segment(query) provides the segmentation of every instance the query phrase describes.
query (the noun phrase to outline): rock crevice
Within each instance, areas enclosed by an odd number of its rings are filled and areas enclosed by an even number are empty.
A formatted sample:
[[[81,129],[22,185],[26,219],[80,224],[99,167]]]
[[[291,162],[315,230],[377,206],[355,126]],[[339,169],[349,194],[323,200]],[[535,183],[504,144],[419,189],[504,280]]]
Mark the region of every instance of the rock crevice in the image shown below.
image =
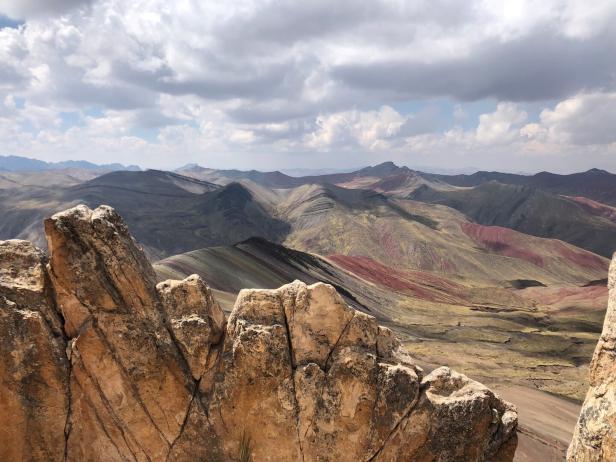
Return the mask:
[[[297,281],[275,290],[242,290],[228,320],[207,286],[198,276],[157,284],[151,266],[115,210],[104,206],[93,211],[80,205],[45,220],[50,260],[26,241],[0,242],[0,399],[0,459],[10,461],[237,461],[243,437],[249,436],[253,461],[477,461],[512,460],[515,448],[517,416],[515,409],[482,385],[443,367],[425,376],[390,330],[379,326],[373,317],[350,309],[332,286],[320,283],[309,285]]]

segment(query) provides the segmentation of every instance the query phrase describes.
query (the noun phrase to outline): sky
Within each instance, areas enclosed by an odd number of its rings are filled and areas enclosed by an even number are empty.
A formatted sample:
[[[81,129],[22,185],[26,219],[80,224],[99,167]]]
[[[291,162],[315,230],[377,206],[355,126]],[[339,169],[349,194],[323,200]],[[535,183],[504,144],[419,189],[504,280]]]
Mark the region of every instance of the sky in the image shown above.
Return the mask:
[[[365,0],[240,0],[229,2],[201,0],[0,0],[0,155],[18,155],[50,161],[81,159],[99,163],[118,162],[168,170],[191,162],[210,167],[270,170],[294,168],[342,168],[371,165],[390,160],[402,165],[450,169],[471,168],[529,173],[544,170],[564,173],[599,168],[616,172],[616,0],[411,0],[405,1]]]

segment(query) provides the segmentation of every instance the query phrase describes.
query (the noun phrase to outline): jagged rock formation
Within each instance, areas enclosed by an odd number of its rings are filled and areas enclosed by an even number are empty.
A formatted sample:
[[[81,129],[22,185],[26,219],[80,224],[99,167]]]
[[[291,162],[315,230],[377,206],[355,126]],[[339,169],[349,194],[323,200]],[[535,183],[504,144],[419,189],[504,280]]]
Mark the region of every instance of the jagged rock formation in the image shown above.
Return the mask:
[[[616,254],[610,266],[608,284],[609,291],[608,306],[605,316],[603,330],[595,350],[590,366],[590,387],[583,405],[567,456],[568,462],[606,462],[616,460]]]
[[[242,290],[228,322],[205,283],[198,276],[155,284],[154,272],[117,213],[107,206],[93,210],[80,206],[54,216],[45,223],[50,255],[48,265],[43,254],[26,241],[0,242],[0,460],[7,461],[237,461],[241,443],[249,439],[253,461],[463,461],[511,461],[515,452],[517,412],[484,386],[444,367],[425,376],[389,329],[378,326],[374,318],[349,308],[331,286],[320,283],[308,286],[298,281],[275,290]]]

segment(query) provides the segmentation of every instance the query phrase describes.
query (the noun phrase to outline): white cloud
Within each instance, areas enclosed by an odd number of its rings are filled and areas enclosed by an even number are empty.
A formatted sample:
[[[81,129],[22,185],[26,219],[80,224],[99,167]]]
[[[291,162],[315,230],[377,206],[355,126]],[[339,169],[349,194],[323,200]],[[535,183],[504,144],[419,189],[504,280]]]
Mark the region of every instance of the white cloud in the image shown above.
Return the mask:
[[[616,143],[616,93],[582,93],[559,103],[552,109],[546,109],[541,112],[540,117],[541,122],[536,130],[546,135],[550,141],[561,143],[569,143],[577,145],[604,144]]]
[[[517,105],[513,103],[498,103],[496,110],[492,113],[482,114],[479,118],[479,123],[476,132],[476,138],[478,142],[486,144],[492,144],[496,143],[505,144],[509,143],[514,139],[519,136],[519,129],[521,124],[525,122],[528,116],[526,112],[519,109]]]
[[[336,113],[325,116],[319,116],[316,121],[317,129],[306,137],[306,143],[307,147],[321,150],[341,147],[352,148],[362,147],[368,150],[389,149],[407,120],[408,119],[389,106],[383,106],[377,111],[361,111],[355,110]]]
[[[51,0],[47,2],[0,0],[0,14],[27,19],[25,26],[0,29],[0,152],[50,158],[76,157],[105,162],[130,158],[131,163],[168,167],[214,152],[239,166],[260,156],[294,153],[352,151],[358,156],[423,154],[461,151],[471,165],[473,152],[552,152],[575,145],[606,146],[614,142],[614,90],[616,31],[610,27],[616,17],[616,2],[600,0],[590,5],[579,0],[520,1],[390,0],[295,1],[247,0],[229,3],[195,0]],[[497,102],[496,109],[479,115],[467,106],[467,101]],[[554,106],[543,111],[536,122],[526,102]],[[444,101],[450,109],[443,111],[437,107]],[[287,157],[291,163],[302,157]]]

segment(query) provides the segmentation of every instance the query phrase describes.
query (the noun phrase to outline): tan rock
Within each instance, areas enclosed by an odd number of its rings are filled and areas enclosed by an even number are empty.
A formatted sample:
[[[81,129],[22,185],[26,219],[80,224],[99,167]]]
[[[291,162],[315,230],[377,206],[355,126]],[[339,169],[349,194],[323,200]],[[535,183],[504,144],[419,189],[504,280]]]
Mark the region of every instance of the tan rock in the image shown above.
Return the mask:
[[[107,448],[113,446],[120,460],[164,460],[178,435],[189,409],[196,386],[190,375],[189,368],[164,323],[152,268],[129,234],[120,217],[109,207],[100,207],[93,212],[82,205],[54,216],[45,222],[50,254],[51,275],[56,288],[58,305],[64,316],[67,334],[72,338],[70,353],[72,366],[71,390],[81,390],[72,399],[72,405],[84,412],[71,414],[67,450],[68,460],[82,460],[92,447]],[[83,416],[97,416],[96,422],[84,420]]]
[[[43,254],[31,244],[24,241],[0,241],[0,461],[24,461],[63,460],[65,447],[65,429],[69,404],[68,393],[68,362],[64,353],[65,341],[61,335],[60,322],[53,310],[53,301],[50,297]]]
[[[332,286],[323,284],[316,285],[309,288],[297,280],[280,291],[284,308],[284,313],[288,326],[292,348],[292,358],[294,366],[301,365],[312,362],[323,368],[346,327],[353,317],[354,311],[348,307]]]
[[[237,457],[242,434],[246,433],[252,437],[255,460],[299,460],[324,461],[413,460],[464,461],[512,460],[516,442],[517,414],[512,406],[502,401],[485,387],[445,368],[436,371],[421,382],[421,370],[414,367],[408,354],[388,329],[380,328],[373,317],[352,310],[340,301],[333,288],[320,283],[309,286],[297,281],[275,290],[245,290],[241,292],[229,320],[223,360],[224,378],[216,384],[209,414],[224,446],[224,455],[229,458]]]
[[[310,286],[298,281],[275,290],[242,290],[227,323],[207,284],[196,276],[155,285],[153,269],[117,214],[107,206],[92,210],[80,205],[45,221],[51,260],[47,271],[42,254],[24,241],[0,245],[0,405],[0,460],[137,461],[237,461],[243,442],[250,441],[252,461],[463,461],[512,460],[517,416],[514,409],[483,386],[444,367],[425,376],[390,330],[379,326],[374,318],[349,308],[331,286],[319,283]]]
[[[616,256],[612,261],[610,268],[608,285],[609,291],[608,305],[604,321],[603,331],[596,347],[590,366],[590,387],[584,402],[567,455],[568,462],[606,462],[616,460]]]
[[[444,366],[435,370],[423,379],[421,386],[423,391],[417,404],[410,414],[400,424],[392,434],[374,460],[383,462],[406,461],[508,461],[513,459],[516,443],[517,413],[514,406],[502,401],[486,387]]]
[[[176,340],[191,370],[194,380],[200,380],[205,371],[212,345],[216,345],[221,341],[225,327],[225,316],[219,305],[214,299],[211,291],[200,277],[196,275],[192,275],[182,281],[165,281],[157,285],[157,289],[162,302],[162,306],[166,317],[166,322],[170,325],[171,331]]]
[[[297,426],[297,406],[294,389],[290,347],[283,304],[283,290],[243,290],[239,294],[233,311],[228,322],[221,368],[225,373],[215,385],[209,411],[210,419],[221,442],[225,460],[238,460],[240,442],[245,434],[252,439],[254,461],[296,461],[301,460]]]

